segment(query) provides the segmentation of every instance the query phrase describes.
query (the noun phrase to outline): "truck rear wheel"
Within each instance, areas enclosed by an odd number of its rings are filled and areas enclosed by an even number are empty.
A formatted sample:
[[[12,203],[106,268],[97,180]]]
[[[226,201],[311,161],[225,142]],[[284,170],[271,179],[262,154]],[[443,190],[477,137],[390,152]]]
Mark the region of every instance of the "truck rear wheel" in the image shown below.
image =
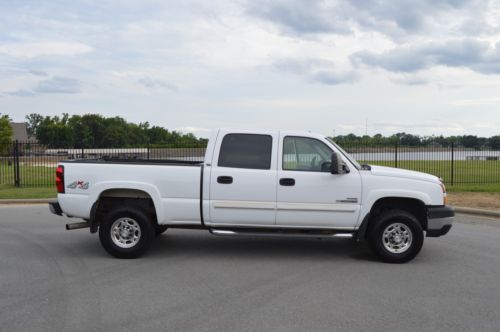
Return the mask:
[[[140,209],[131,207],[125,208],[116,208],[107,213],[103,220],[99,228],[99,236],[101,244],[106,251],[113,256],[119,258],[137,258],[146,252],[150,246],[155,236],[155,231],[150,221],[147,217]]]
[[[399,210],[388,210],[380,215],[375,221],[369,232],[369,242],[374,252],[381,260],[391,263],[404,263],[410,261],[418,254],[422,247],[424,238],[422,228],[418,220],[411,214],[405,211]]]

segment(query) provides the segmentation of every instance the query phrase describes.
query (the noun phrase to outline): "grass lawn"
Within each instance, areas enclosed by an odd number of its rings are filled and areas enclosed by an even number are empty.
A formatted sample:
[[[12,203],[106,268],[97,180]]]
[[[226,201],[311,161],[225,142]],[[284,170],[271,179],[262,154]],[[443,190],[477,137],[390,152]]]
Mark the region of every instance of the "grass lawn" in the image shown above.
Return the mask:
[[[55,185],[55,167],[37,166],[32,166],[20,165],[19,169],[20,177],[20,181],[22,186],[34,186],[38,187]],[[14,166],[9,166],[5,163],[0,163],[0,184],[14,184]]]
[[[481,192],[496,193],[500,193],[500,183],[496,183],[492,184],[460,184],[452,185],[454,186],[448,185],[446,186],[447,190],[447,192]]]
[[[47,187],[24,187],[18,188],[11,185],[0,185],[0,199],[19,199],[42,198],[52,198],[56,197],[57,193],[55,186]]]
[[[484,185],[487,187],[491,184],[500,184],[500,161],[469,160],[465,161],[455,161],[452,166],[451,161],[422,161],[398,161],[398,168],[408,169],[418,171],[435,175],[443,179],[447,186],[451,187],[452,178],[455,185],[460,186],[467,184],[464,188],[468,188],[469,184],[474,184],[469,188],[478,188]],[[394,167],[396,162],[382,162],[365,162],[368,164]],[[491,191],[491,189],[486,191]]]

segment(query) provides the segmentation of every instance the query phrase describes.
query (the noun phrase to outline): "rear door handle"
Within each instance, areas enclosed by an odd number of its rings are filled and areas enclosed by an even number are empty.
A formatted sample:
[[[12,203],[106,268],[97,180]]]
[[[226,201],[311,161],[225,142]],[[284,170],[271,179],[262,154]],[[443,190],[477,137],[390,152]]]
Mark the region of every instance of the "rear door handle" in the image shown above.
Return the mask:
[[[231,184],[233,182],[233,178],[230,176],[220,176],[217,178],[217,182],[223,184]]]
[[[281,178],[279,181],[280,185],[285,186],[294,186],[295,184],[295,179],[291,178]]]

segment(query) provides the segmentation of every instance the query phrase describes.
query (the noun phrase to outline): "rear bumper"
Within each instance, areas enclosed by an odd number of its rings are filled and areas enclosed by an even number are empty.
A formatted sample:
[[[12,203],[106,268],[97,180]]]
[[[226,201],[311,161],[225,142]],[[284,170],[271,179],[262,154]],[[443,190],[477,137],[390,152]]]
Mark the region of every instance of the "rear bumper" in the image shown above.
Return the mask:
[[[427,206],[427,215],[428,219],[427,224],[427,230],[426,237],[437,237],[442,236],[448,233],[452,226],[454,220],[455,212],[453,208],[449,206]]]
[[[63,215],[62,210],[58,202],[56,201],[54,202],[49,202],[49,209],[51,213],[61,216]]]

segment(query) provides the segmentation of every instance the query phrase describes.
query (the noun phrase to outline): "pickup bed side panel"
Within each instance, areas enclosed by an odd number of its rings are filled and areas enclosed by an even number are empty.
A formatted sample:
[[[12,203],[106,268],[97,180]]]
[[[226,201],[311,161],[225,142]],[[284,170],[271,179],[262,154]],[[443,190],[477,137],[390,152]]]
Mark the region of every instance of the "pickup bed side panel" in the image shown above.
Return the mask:
[[[112,189],[128,189],[139,190],[149,195],[154,203],[159,223],[164,224],[178,223],[197,224],[201,223],[199,206],[200,198],[200,167],[184,165],[146,164],[81,163],[74,162],[63,163],[65,167],[65,178],[66,194],[58,194],[58,200],[64,213],[73,217],[89,218],[91,207],[104,191]]]

